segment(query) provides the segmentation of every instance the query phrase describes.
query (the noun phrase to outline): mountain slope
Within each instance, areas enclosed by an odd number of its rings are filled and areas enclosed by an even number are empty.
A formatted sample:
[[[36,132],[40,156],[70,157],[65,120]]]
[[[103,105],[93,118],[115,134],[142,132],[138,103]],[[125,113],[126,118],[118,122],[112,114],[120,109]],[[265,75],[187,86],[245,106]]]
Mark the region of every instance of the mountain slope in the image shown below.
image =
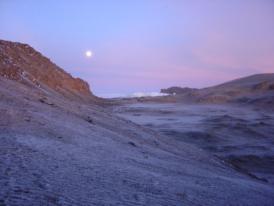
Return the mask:
[[[48,59],[28,45],[24,44],[0,40],[0,76],[10,79],[18,81],[22,83],[27,84],[31,86],[43,89],[57,92],[68,97],[91,97],[93,96],[89,88],[89,85],[84,81],[78,78],[74,78],[69,74],[59,67],[53,63]]]
[[[0,76],[0,205],[128,205],[272,205],[274,200],[274,189],[269,185],[239,173],[212,156],[188,144],[167,139],[157,133],[111,114],[101,107],[86,101],[75,101],[75,96],[91,96],[91,94],[79,91],[64,82],[56,87],[39,76],[35,76],[37,67],[32,70],[26,69],[38,82],[41,87],[36,86],[24,79]],[[2,73],[6,74],[12,66],[5,66],[0,68]],[[59,76],[54,72],[58,81]],[[3,62],[1,57],[1,66]]]
[[[264,73],[262,74],[257,74],[241,78],[230,81],[213,87],[211,88],[231,88],[238,88],[245,89],[243,88],[250,89],[265,89],[265,90],[269,89],[271,90],[274,85],[274,73]],[[264,87],[256,87],[263,83],[266,86]]]
[[[161,92],[165,92],[174,95],[173,100],[178,101],[206,103],[226,103],[230,102],[239,103],[244,103],[256,105],[263,105],[271,107],[274,103],[274,73],[269,73],[267,74],[258,74],[234,80],[215,86],[205,88],[201,89],[193,89],[187,88],[173,87],[166,89],[162,89]],[[176,89],[175,94],[174,89]]]

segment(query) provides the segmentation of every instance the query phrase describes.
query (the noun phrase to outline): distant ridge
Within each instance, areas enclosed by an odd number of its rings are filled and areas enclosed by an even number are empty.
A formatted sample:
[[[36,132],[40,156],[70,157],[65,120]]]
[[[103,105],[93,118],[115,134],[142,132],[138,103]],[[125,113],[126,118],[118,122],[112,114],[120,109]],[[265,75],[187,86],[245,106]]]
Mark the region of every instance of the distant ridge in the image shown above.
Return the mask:
[[[273,83],[274,85],[274,73],[259,73],[261,74],[256,74],[248,76],[235,79],[218,85],[212,87],[208,87],[208,88],[221,87],[251,87],[257,84],[259,84],[263,82],[269,82],[267,83],[271,85]]]
[[[220,103],[233,102],[255,104],[261,104],[268,105],[273,107],[274,101],[274,73],[264,73],[262,74],[257,74],[237,79],[230,81],[214,86],[201,89],[186,88],[176,87],[172,87],[165,89],[161,89],[161,93],[168,93],[173,96],[173,100],[175,101],[207,103]]]

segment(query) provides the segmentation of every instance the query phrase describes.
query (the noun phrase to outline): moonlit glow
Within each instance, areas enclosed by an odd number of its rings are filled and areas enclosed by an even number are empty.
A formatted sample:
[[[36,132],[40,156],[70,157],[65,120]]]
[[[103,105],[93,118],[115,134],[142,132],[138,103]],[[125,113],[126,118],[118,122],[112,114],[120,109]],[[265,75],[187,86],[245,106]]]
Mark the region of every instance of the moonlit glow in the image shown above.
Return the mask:
[[[86,51],[85,55],[87,56],[85,57],[91,58],[93,55],[92,51],[88,50],[89,51]]]

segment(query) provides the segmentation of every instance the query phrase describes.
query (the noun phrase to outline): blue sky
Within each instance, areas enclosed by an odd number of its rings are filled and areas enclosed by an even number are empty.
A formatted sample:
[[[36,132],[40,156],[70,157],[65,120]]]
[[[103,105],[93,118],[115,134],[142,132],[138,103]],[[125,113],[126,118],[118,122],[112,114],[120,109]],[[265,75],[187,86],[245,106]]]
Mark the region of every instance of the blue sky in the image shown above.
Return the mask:
[[[2,39],[27,43],[34,47],[58,65],[73,75],[84,79],[89,82],[92,91],[96,94],[124,93],[158,91],[162,88],[176,85],[194,87],[204,87],[242,76],[264,72],[274,72],[274,0],[202,0],[160,0],[132,1],[128,0],[72,1],[61,1],[0,0],[0,38]],[[95,55],[91,58],[86,58],[84,54],[86,50],[92,50]]]

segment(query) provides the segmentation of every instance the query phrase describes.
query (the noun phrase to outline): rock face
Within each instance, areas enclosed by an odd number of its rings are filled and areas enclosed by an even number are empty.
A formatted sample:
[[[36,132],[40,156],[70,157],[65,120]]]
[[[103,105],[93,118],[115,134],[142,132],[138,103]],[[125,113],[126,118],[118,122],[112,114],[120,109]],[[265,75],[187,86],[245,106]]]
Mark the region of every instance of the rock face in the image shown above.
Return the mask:
[[[195,91],[199,89],[197,89],[185,87],[184,88],[180,87],[172,87],[165,89],[161,89],[161,91],[159,92],[163,93],[175,95],[182,94],[190,93]]]
[[[72,97],[73,96],[84,96],[88,97],[92,96],[88,83],[78,78],[74,78],[69,74],[59,67],[53,63],[48,59],[28,45],[26,44],[12,42],[0,40],[0,75],[8,79],[15,80],[39,88],[50,89],[63,95]]]

